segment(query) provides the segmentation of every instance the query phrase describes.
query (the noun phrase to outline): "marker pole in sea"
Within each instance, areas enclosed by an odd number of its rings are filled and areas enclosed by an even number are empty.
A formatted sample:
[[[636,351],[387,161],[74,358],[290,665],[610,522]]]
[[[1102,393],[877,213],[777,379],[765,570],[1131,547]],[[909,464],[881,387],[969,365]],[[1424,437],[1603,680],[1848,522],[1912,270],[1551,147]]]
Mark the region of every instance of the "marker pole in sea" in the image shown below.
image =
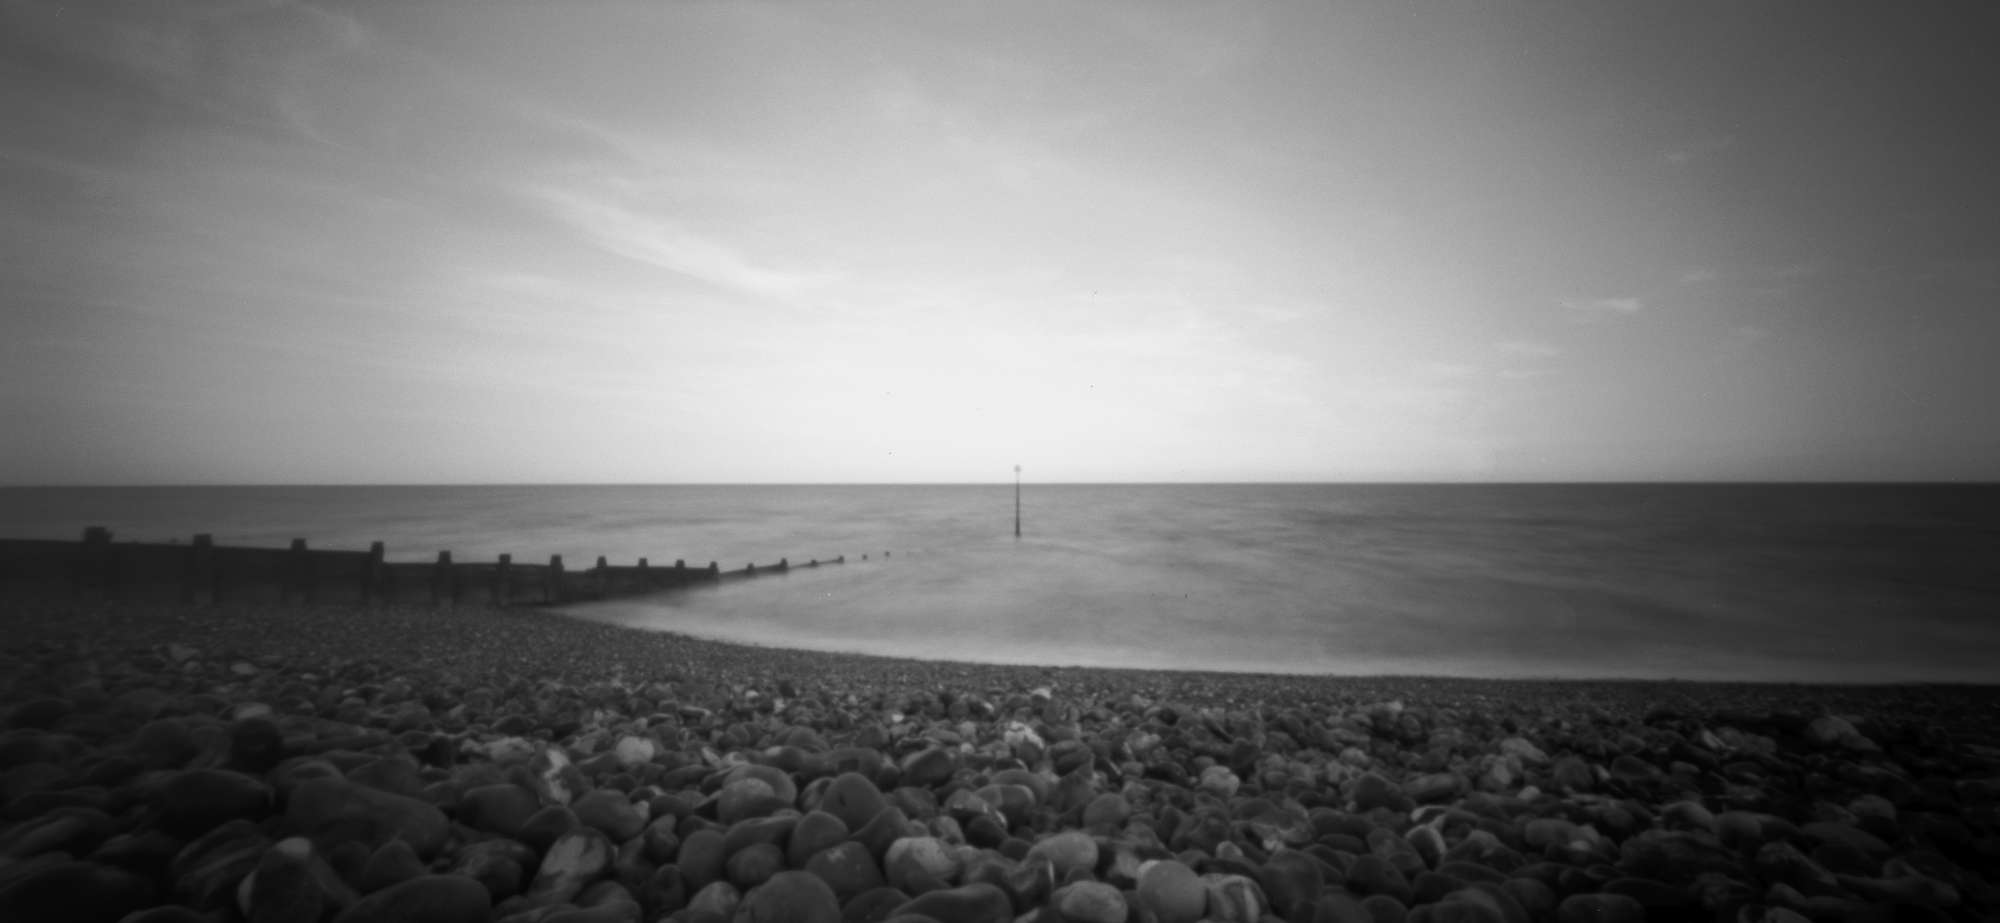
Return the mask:
[[[1020,478],[1021,466],[1017,464],[1013,467],[1016,475],[1015,520],[1014,534],[1018,540],[1021,535],[1021,493]]]

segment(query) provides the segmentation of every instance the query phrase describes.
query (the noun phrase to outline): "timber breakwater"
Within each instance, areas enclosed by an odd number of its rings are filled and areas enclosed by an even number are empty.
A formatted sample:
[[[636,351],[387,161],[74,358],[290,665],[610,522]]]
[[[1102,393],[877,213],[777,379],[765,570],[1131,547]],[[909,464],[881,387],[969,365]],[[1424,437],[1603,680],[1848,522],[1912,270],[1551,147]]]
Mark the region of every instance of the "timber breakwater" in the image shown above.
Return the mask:
[[[431,562],[386,561],[384,543],[375,541],[367,551],[312,549],[302,537],[283,549],[221,546],[199,533],[187,543],[119,542],[103,527],[90,527],[79,541],[0,539],[0,596],[198,604],[271,602],[526,605],[552,605],[645,595],[674,589],[845,563],[845,555],[793,565],[788,558],[725,570],[716,562],[691,566],[682,558],[666,566],[654,566],[643,556],[633,565],[614,565],[600,555],[593,565],[573,569],[557,554],[544,563],[517,562],[507,553],[490,562],[457,560],[445,549]]]

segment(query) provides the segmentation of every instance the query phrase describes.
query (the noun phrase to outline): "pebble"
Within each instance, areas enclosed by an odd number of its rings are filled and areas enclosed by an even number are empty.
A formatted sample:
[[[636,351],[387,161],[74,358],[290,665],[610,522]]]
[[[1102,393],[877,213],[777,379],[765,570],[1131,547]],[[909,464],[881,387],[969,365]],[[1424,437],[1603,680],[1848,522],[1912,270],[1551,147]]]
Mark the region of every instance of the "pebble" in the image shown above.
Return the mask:
[[[59,895],[64,918],[475,920],[576,923],[749,919],[1120,920],[1518,921],[1848,918],[1894,903],[1902,919],[1987,919],[2000,903],[1984,871],[2000,853],[2000,756],[1974,690],[1837,692],[1674,687],[1357,680],[1340,682],[1393,695],[1317,694],[1327,681],[1058,671],[1031,685],[1013,668],[876,667],[785,693],[771,676],[821,675],[840,659],[615,634],[593,663],[618,663],[625,650],[692,644],[721,660],[667,656],[617,669],[464,666],[450,644],[425,649],[435,665],[265,652],[202,637],[179,662],[158,646],[139,654],[17,657],[19,641],[0,644],[0,917]],[[523,614],[482,613],[481,627],[560,625],[513,648],[555,654],[600,628]],[[1795,705],[1731,711],[1703,703],[1737,695]],[[429,632],[460,617],[429,611],[399,632]],[[1932,697],[1964,697],[1951,709],[1923,706]]]
[[[835,890],[819,877],[805,871],[781,871],[744,895],[733,918],[741,923],[840,923],[843,914]]]
[[[1128,907],[1124,894],[1117,888],[1101,882],[1087,881],[1066,886],[1054,892],[1053,903],[1065,923],[1126,923]]]
[[[473,879],[458,875],[432,874],[411,879],[365,896],[335,918],[333,923],[478,923],[487,919],[491,907],[486,889]]]
[[[1148,910],[1162,923],[1195,923],[1207,913],[1207,886],[1192,869],[1178,860],[1164,859],[1148,862],[1141,867],[1137,882],[1137,892],[1140,905]]]

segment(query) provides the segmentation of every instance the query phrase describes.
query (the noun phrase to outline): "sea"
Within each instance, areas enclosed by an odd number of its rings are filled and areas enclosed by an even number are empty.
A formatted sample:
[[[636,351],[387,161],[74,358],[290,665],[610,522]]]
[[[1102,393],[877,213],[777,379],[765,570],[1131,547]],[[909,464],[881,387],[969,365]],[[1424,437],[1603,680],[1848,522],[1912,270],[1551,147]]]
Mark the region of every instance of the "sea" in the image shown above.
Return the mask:
[[[718,486],[704,485],[0,488],[0,536],[77,539],[86,525],[108,526],[118,540],[173,541],[208,532],[221,545],[362,549],[380,539],[392,560],[492,560],[504,552],[525,563],[560,554],[572,570],[596,562],[744,566],[843,558],[845,563],[647,597],[565,607],[571,617],[743,643],[979,662],[1299,674],[1789,682],[2000,682],[2000,485],[1796,484],[1410,484],[1021,485],[1006,483],[974,485]]]

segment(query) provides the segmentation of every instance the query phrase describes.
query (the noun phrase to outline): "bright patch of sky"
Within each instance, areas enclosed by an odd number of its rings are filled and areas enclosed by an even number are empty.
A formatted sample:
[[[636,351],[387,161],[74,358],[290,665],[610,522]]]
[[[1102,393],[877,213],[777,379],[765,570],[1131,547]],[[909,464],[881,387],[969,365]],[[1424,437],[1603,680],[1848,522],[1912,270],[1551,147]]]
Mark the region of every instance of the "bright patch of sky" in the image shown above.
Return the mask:
[[[2000,479],[2000,366],[1988,354],[2000,336],[2000,123],[1987,115],[2000,22],[1992,8],[1822,4],[656,3],[62,3],[0,1],[0,351],[0,483],[897,482],[1006,480],[1014,463],[1040,481]]]

